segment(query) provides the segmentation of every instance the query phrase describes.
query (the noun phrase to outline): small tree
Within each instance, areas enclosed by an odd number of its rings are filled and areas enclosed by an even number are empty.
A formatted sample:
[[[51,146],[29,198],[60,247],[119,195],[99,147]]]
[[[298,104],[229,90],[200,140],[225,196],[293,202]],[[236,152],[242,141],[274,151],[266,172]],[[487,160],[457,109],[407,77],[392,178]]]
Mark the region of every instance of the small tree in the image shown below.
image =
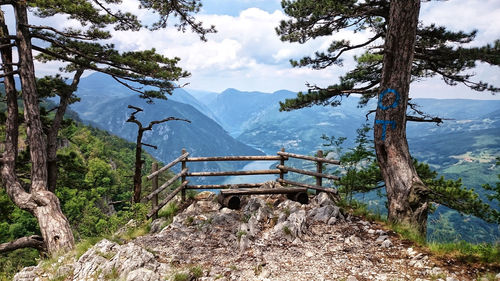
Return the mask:
[[[130,105],[127,107],[135,110],[126,121],[137,124],[138,128],[138,132],[136,140],[135,168],[133,180],[134,188],[133,198],[132,199],[134,203],[139,203],[141,199],[142,181],[142,167],[144,163],[142,159],[142,145],[157,149],[157,146],[141,142],[145,131],[152,130],[153,126],[166,122],[171,121],[184,121],[190,123],[192,122],[190,120],[173,117],[169,117],[161,120],[155,121],[151,121],[147,127],[143,127],[142,123],[134,117],[138,113],[144,111],[141,108]]]

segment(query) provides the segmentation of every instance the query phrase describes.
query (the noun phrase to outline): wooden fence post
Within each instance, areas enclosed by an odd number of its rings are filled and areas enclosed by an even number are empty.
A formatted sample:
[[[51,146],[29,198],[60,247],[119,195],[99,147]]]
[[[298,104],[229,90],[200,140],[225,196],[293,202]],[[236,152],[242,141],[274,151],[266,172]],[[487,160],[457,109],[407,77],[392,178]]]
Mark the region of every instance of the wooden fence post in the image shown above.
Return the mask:
[[[152,182],[152,191],[154,191],[158,189],[158,175],[157,175],[153,177]],[[157,208],[158,204],[158,196],[157,194],[153,196],[152,201],[152,210],[154,210]],[[157,162],[153,162],[152,167],[152,172],[154,172],[158,171],[158,164]],[[158,212],[155,212],[152,217],[153,220],[156,220],[158,217]]]
[[[317,165],[317,173],[322,173],[322,162],[317,161],[316,163]],[[322,177],[320,176],[316,176],[316,185],[321,187],[322,185]],[[319,158],[323,158],[323,152],[322,150],[318,150],[317,153],[317,157]]]
[[[280,165],[284,166],[285,164],[285,156],[280,155]],[[284,178],[284,172],[286,172],[282,169],[279,171],[281,171],[279,177],[282,181]],[[281,152],[285,152],[285,148],[283,146],[281,149]]]
[[[186,167],[186,158],[183,158],[181,162],[181,171],[183,171]],[[183,202],[184,201],[186,200],[186,191],[184,187],[181,192],[181,196]],[[182,183],[186,180],[186,176],[184,173],[181,177],[181,183]],[[183,148],[181,152],[181,155],[184,155],[186,153],[186,149]]]

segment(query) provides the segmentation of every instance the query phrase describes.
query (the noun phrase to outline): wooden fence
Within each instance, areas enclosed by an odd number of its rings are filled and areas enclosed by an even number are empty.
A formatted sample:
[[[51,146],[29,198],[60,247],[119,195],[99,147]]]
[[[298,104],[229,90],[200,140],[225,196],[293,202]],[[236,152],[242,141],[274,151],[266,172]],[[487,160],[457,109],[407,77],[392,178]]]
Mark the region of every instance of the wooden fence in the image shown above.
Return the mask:
[[[341,161],[327,159],[323,157],[323,152],[319,150],[316,157],[285,152],[285,150],[278,151],[276,156],[232,156],[210,157],[189,157],[190,153],[183,149],[180,156],[159,170],[157,162],[153,164],[153,172],[147,176],[147,180],[152,180],[152,191],[148,196],[144,197],[145,201],[152,201],[152,209],[147,216],[149,218],[156,218],[159,210],[180,192],[182,195],[182,200],[185,200],[185,191],[191,189],[224,189],[236,187],[239,188],[254,188],[262,186],[264,183],[217,184],[215,185],[189,185],[188,177],[232,176],[251,175],[266,175],[273,174],[277,175],[277,180],[280,184],[295,186],[318,191],[331,193],[337,196],[337,189],[324,187],[322,183],[323,178],[335,180],[340,178],[333,175],[324,174],[322,169],[324,164],[330,164],[339,165]],[[189,172],[187,165],[188,162],[207,162],[209,161],[279,161],[280,163],[275,169],[240,171],[195,172]],[[289,158],[293,158],[316,162],[316,171],[309,171],[286,166],[285,163]],[[158,177],[161,173],[174,166],[181,162],[181,171],[162,185],[158,187]],[[285,179],[285,175],[289,172],[292,172],[315,177],[316,181],[316,185],[292,181]],[[158,194],[176,182],[180,178],[181,185],[171,192],[158,204]]]

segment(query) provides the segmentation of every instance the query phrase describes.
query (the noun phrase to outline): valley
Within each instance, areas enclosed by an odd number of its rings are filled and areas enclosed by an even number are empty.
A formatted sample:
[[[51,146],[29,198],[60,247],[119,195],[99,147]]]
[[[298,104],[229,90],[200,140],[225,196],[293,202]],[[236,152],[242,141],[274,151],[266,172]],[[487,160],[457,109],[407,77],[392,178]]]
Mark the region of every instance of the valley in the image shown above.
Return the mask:
[[[148,104],[123,88],[119,90],[109,81],[102,81],[98,74],[93,74],[83,80],[78,92],[82,101],[71,106],[84,121],[134,142],[137,128],[132,124],[125,122],[129,115],[127,109],[128,103],[143,108],[145,112],[138,115],[143,123],[171,116],[189,119],[193,123],[169,122],[161,125],[145,135],[144,142],[159,146],[157,150],[145,148],[150,153],[166,164],[180,154],[180,149],[185,148],[194,156],[255,155],[265,154],[273,155],[283,147],[290,152],[313,155],[318,149],[325,149],[322,135],[348,138],[343,146],[345,151],[353,146],[357,129],[367,122],[371,125],[373,116],[366,120],[365,113],[376,106],[373,101],[363,108],[358,107],[359,98],[353,97],[344,100],[341,107],[315,106],[290,112],[279,112],[279,101],[296,96],[293,92],[283,90],[272,93],[248,92],[231,89],[216,93],[178,89],[166,100],[158,100],[153,104]],[[446,120],[438,126],[432,123],[409,123],[407,133],[411,152],[419,161],[427,163],[441,175],[451,179],[461,178],[464,185],[479,192],[481,198],[486,198],[486,193],[480,185],[496,182],[500,168],[494,165],[496,157],[500,156],[500,101],[415,99],[411,101],[420,105],[420,109],[433,116],[438,115]],[[440,206],[429,218],[429,237],[438,237],[434,233],[444,223],[452,223],[459,232],[445,235],[446,239],[453,237],[475,242],[499,240],[500,232],[495,225],[485,223],[473,217],[464,217],[455,212]],[[272,163],[253,163],[233,163],[226,167],[212,163],[193,165],[191,170],[220,170],[249,169],[254,165],[267,169]],[[245,177],[227,178],[218,177],[207,179],[212,183],[234,183],[244,181],[258,181],[270,179],[266,176],[258,179]],[[384,202],[374,194],[361,196],[377,212],[385,212]],[[473,222],[469,228],[462,226],[463,221]],[[110,95],[114,100],[107,100]]]

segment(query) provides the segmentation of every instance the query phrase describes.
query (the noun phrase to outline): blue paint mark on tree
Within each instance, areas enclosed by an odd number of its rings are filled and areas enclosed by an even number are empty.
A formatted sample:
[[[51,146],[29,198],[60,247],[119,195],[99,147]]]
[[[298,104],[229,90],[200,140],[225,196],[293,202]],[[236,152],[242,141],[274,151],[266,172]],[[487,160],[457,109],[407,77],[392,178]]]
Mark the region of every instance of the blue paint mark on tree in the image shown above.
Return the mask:
[[[384,90],[379,96],[378,107],[382,109],[382,110],[386,110],[390,108],[395,108],[398,106],[400,97],[399,93],[396,90],[388,88],[389,89]],[[395,99],[393,103],[392,104],[388,106],[384,106],[383,103],[383,98],[387,93],[392,93],[395,95]]]
[[[393,130],[396,128],[396,122],[393,120],[375,120],[376,124],[382,124],[382,130],[383,128],[381,140],[385,140],[386,134],[387,125],[390,124]]]
[[[381,93],[380,92],[378,103],[378,107],[383,110],[387,110],[391,108],[396,108],[399,104],[400,96],[398,92],[396,90],[388,88]],[[396,122],[393,120],[375,120],[375,124],[381,124],[382,126],[382,133],[381,140],[384,141],[386,137],[386,135],[387,125],[391,125],[392,130],[396,129]],[[383,100],[384,96],[389,93],[393,93],[395,97],[394,102],[390,105],[386,106],[383,104]]]

